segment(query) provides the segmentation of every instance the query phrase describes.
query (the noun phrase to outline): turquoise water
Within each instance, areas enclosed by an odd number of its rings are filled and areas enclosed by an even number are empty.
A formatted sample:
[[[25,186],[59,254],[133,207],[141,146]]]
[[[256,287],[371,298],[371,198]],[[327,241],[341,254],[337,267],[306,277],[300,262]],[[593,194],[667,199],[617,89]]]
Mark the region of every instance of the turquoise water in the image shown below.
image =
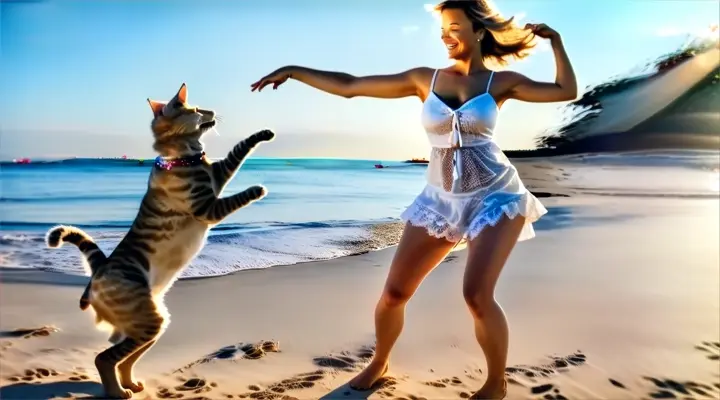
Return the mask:
[[[426,166],[382,161],[387,168],[375,169],[376,160],[309,159],[272,159],[250,158],[224,192],[229,195],[253,184],[264,184],[269,192],[265,198],[237,212],[212,230],[207,245],[181,277],[213,276],[250,268],[260,268],[334,258],[350,254],[367,249],[367,240],[374,239],[370,247],[379,248],[394,244],[393,234],[384,235],[382,241],[373,236],[369,228],[388,222],[398,222],[398,217],[425,185]],[[43,234],[54,224],[73,224],[90,232],[106,253],[111,252],[130,226],[145,190],[152,160],[139,165],[137,161],[124,160],[74,159],[52,162],[35,162],[25,165],[0,162],[0,267],[38,268],[73,274],[83,274],[79,253],[76,248],[46,249]],[[573,196],[622,196],[704,198],[718,198],[720,158],[719,152],[675,151],[671,152],[641,152],[618,154],[591,154],[532,161],[521,168],[521,176],[531,190],[545,191],[542,180],[556,182]],[[537,232],[584,223],[574,208],[541,198],[549,213],[534,225]],[[524,180],[522,171],[535,176],[540,170],[545,178]]]
[[[184,276],[203,276],[220,274],[246,268],[254,268],[331,258],[348,254],[354,250],[342,244],[367,237],[369,225],[395,220],[423,187],[425,166],[383,161],[388,168],[376,169],[374,160],[308,159],[268,159],[254,158],[247,161],[225,190],[225,194],[235,193],[253,184],[264,184],[269,192],[265,198],[235,213],[212,231],[207,248]],[[42,239],[48,228],[59,223],[76,225],[92,233],[102,248],[110,252],[126,231],[136,214],[138,205],[145,191],[152,161],[146,161],[142,166],[131,160],[74,159],[23,165],[8,163],[2,164],[2,192],[0,197],[3,238],[0,242],[0,264],[7,266],[30,266],[73,273],[83,273],[76,249],[44,249]]]
[[[377,169],[373,166],[377,161],[326,159],[249,159],[225,190],[225,194],[232,194],[254,184],[261,184],[267,187],[269,193],[263,200],[230,216],[223,225],[227,227],[251,223],[257,224],[276,222],[293,224],[326,221],[368,221],[397,216],[423,187],[424,166],[398,163],[383,163],[390,168]],[[142,167],[135,161],[78,159],[58,162],[22,165],[4,165],[2,172],[2,197],[4,229],[44,228],[59,222],[94,227],[129,227],[145,189],[152,162],[148,160]]]

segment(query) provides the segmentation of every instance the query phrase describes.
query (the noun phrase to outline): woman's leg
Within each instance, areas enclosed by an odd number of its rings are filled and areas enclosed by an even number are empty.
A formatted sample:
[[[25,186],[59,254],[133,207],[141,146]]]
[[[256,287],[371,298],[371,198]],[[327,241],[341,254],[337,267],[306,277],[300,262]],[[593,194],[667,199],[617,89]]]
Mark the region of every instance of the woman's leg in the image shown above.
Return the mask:
[[[406,224],[396,252],[394,256],[384,288],[375,310],[376,350],[373,360],[362,372],[350,381],[350,386],[355,389],[362,390],[369,389],[387,370],[391,351],[403,328],[405,305],[429,272],[443,260],[455,244],[444,239],[435,238],[429,235],[425,229]]]
[[[513,219],[505,217],[495,226],[488,226],[474,239],[468,244],[468,257],[463,286],[463,293],[474,320],[475,336],[482,349],[487,361],[488,375],[486,384],[470,398],[485,399],[501,399],[505,396],[506,386],[504,373],[506,366],[509,336],[507,320],[502,309],[495,299],[494,292],[500,274],[520,234],[526,219],[520,215]]]

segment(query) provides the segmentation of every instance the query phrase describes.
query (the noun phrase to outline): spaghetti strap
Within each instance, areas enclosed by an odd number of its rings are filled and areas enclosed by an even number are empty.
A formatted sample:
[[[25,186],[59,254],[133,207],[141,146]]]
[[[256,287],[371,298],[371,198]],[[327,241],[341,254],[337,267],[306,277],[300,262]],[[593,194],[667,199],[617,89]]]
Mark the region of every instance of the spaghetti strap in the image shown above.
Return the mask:
[[[436,69],[433,75],[430,86],[429,91],[429,92],[433,92],[434,91],[434,87],[437,75],[439,70],[437,69]]]
[[[489,77],[486,89],[486,93],[489,93],[490,86],[494,75],[494,71],[491,71],[491,73]]]

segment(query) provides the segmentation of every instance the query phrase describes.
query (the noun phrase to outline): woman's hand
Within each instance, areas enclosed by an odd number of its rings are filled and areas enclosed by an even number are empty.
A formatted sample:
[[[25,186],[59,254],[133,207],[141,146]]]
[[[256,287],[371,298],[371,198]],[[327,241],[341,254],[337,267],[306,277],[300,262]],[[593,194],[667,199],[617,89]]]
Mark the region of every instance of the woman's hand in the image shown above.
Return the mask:
[[[292,76],[292,72],[290,67],[282,67],[267,75],[251,85],[251,91],[253,92],[256,90],[260,91],[266,86],[273,83],[273,90],[277,89],[281,85],[285,82]]]
[[[514,82],[507,97],[523,101],[536,103],[549,102],[569,101],[574,100],[577,96],[577,83],[573,69],[558,32],[544,24],[526,24],[525,28],[529,30],[535,35],[541,38],[550,40],[555,58],[556,66],[556,77],[554,83],[546,82],[536,82],[520,74],[512,72],[506,72]]]
[[[555,39],[560,36],[558,32],[543,23],[537,24],[531,24],[529,23],[525,25],[525,29],[530,31],[537,36],[541,38],[548,39]]]
[[[388,98],[392,99],[418,95],[418,88],[430,79],[433,71],[428,68],[416,68],[396,74],[386,75],[377,75],[358,77],[345,73],[318,70],[300,66],[285,66],[269,74],[251,85],[252,91],[260,91],[266,86],[272,84],[274,90],[290,78],[327,93],[347,98],[361,96],[379,98]]]

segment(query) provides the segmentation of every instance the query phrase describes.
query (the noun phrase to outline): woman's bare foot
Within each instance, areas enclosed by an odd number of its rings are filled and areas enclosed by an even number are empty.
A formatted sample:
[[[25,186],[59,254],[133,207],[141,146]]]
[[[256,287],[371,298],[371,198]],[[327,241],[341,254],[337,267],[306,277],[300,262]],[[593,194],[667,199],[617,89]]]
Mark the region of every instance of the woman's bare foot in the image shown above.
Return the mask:
[[[470,399],[481,400],[501,400],[505,398],[507,394],[507,384],[504,379],[501,384],[495,384],[490,382],[486,382],[481,389],[470,396]]]
[[[361,372],[348,383],[350,387],[355,390],[362,391],[370,389],[379,379],[387,373],[389,366],[388,362],[377,362],[373,361]]]

